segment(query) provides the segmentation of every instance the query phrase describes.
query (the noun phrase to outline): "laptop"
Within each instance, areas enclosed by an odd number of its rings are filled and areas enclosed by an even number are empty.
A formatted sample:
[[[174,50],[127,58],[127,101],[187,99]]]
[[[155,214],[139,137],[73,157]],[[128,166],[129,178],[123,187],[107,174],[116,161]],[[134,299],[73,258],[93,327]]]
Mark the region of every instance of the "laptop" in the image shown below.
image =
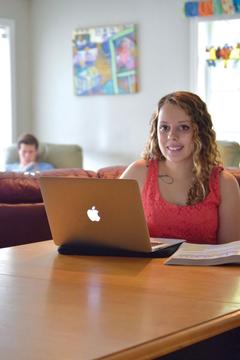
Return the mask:
[[[140,192],[137,181],[126,179],[100,179],[56,177],[39,177],[40,186],[50,227],[54,242],[58,247],[59,252],[65,254],[92,254],[115,255],[129,255],[152,254],[157,252],[161,255],[169,256],[185,240],[179,239],[150,238],[144,214]]]

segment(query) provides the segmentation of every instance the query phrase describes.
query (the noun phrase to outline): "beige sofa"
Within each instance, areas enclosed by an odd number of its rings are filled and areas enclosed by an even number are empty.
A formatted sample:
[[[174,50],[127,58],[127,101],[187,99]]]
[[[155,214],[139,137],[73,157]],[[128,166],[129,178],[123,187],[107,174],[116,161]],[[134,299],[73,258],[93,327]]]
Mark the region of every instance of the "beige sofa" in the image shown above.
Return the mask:
[[[79,145],[71,144],[61,144],[43,143],[39,143],[39,161],[53,164],[55,168],[82,168],[83,164],[83,153],[82,149]],[[18,157],[17,144],[13,144],[6,148],[4,152],[4,161],[6,164],[11,163],[18,162]]]
[[[239,167],[240,165],[240,144],[236,142],[224,141],[219,141],[221,140],[217,141],[219,151],[221,155],[223,163],[225,167]]]
[[[83,153],[82,149],[79,145],[59,144],[44,143],[40,143],[39,150],[39,159],[40,161],[52,163],[56,168],[82,168],[83,164]],[[225,141],[223,140],[216,141],[225,167],[240,167],[240,144],[236,142]],[[14,144],[5,149],[5,163],[12,163],[18,161],[17,145]]]

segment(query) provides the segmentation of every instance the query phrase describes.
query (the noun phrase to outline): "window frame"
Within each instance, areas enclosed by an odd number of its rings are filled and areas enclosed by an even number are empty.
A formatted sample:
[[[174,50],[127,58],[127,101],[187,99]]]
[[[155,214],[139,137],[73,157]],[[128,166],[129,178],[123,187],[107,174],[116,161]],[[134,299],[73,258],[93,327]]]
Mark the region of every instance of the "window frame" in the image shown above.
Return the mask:
[[[199,59],[198,55],[199,47],[198,27],[200,22],[207,22],[225,20],[233,20],[237,19],[240,20],[240,14],[234,14],[232,15],[225,15],[215,16],[199,17],[191,18],[190,21],[190,91],[198,94],[207,104],[210,97],[208,93],[208,88],[207,67],[199,67]],[[221,131],[219,135],[218,130],[217,131],[217,138],[222,138]],[[240,132],[237,133],[240,134]]]
[[[15,22],[13,19],[3,18],[0,17],[0,25],[2,25],[8,28],[9,29],[9,33],[10,55],[10,73],[11,93],[10,91],[11,97],[11,142],[13,142],[13,140],[16,136],[17,120],[16,102],[17,104],[16,97],[16,53],[15,48],[16,50],[15,43]]]

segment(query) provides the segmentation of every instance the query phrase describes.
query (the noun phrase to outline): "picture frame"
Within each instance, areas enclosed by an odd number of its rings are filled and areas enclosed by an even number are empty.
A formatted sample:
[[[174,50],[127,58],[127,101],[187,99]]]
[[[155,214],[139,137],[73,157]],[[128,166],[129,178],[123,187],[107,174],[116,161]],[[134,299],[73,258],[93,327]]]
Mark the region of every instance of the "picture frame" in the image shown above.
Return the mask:
[[[136,25],[132,24],[125,25],[103,26],[78,29],[73,32],[72,42],[73,50],[73,66],[74,88],[75,94],[79,96],[92,95],[104,95],[131,94],[138,91],[137,51],[136,30]]]

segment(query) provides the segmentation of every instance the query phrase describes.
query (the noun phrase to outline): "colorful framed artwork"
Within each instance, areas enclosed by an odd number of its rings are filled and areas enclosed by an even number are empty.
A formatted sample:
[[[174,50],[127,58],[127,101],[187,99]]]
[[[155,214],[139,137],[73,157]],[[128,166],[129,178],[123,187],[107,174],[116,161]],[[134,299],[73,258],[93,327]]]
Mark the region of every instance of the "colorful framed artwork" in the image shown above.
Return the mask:
[[[132,94],[138,91],[137,56],[136,31],[136,26],[132,24],[122,25],[89,28],[83,29],[78,29],[73,32],[72,44],[73,46],[73,65],[74,87],[75,94],[80,96],[91,95]]]

